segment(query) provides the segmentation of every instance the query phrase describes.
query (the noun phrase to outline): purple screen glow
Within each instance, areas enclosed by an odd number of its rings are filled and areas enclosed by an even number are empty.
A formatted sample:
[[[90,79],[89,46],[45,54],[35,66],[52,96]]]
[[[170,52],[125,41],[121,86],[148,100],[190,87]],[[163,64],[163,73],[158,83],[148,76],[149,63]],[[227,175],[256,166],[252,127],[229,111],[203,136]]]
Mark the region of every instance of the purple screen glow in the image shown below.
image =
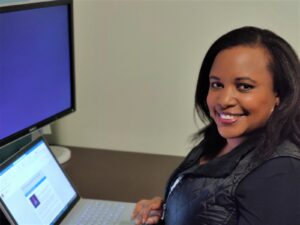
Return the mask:
[[[49,7],[0,13],[0,141],[5,138],[22,130],[51,117],[71,107],[72,106],[71,73],[71,65],[68,9],[67,5]]]

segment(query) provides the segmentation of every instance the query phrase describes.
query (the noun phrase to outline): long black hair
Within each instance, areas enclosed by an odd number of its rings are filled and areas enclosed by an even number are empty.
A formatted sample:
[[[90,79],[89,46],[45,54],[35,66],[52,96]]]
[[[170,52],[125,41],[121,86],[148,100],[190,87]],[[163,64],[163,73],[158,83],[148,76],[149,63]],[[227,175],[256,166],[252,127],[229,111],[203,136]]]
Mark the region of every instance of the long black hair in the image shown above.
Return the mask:
[[[195,137],[205,137],[203,139],[210,149],[211,156],[215,155],[226,142],[224,138],[219,135],[216,125],[210,116],[208,106],[206,100],[209,89],[209,74],[215,58],[220,51],[241,45],[246,46],[261,47],[267,50],[270,56],[270,59],[268,67],[273,77],[274,90],[278,95],[280,102],[275,108],[272,114],[264,127],[260,129],[259,136],[258,150],[260,155],[267,156],[273,153],[277,145],[287,139],[294,143],[300,147],[300,65],[298,56],[293,49],[285,40],[269,30],[252,27],[243,27],[231,31],[222,36],[214,42],[207,52],[202,63],[198,79],[195,95],[195,109],[200,119],[208,125],[197,133]]]

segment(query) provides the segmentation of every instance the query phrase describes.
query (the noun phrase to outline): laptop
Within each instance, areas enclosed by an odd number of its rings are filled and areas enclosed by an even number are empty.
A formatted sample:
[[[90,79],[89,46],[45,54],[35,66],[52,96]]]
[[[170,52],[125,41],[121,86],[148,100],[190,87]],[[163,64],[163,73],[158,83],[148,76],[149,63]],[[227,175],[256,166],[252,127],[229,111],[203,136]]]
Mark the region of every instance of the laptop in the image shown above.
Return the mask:
[[[119,202],[88,199],[81,198],[72,184],[63,171],[50,149],[44,138],[40,137],[28,145],[23,148],[2,164],[0,166],[0,207],[3,212],[11,224],[26,225],[54,225],[58,224],[67,225],[65,224],[74,225],[78,224],[83,225],[133,225],[130,216],[134,207],[134,203]]]

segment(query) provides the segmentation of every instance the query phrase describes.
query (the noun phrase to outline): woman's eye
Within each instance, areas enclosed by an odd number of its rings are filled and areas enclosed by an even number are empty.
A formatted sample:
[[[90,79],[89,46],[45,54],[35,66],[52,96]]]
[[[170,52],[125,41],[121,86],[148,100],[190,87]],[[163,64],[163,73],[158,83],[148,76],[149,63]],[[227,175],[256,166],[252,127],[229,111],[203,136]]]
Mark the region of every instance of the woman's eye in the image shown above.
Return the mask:
[[[210,87],[214,89],[218,89],[223,87],[222,83],[218,82],[211,82],[210,85]]]
[[[241,83],[237,85],[237,88],[241,91],[248,91],[254,88],[254,86],[249,84]]]

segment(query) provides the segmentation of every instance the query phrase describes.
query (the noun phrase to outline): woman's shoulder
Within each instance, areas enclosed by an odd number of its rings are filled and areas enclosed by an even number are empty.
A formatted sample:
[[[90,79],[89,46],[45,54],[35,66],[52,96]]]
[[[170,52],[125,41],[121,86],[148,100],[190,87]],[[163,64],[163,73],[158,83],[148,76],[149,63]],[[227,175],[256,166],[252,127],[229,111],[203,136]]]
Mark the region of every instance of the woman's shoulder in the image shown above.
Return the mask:
[[[292,183],[299,187],[300,192],[300,184],[299,180],[300,176],[300,158],[293,157],[287,156],[283,156],[281,157],[276,157],[266,161],[262,164],[249,173],[240,183],[237,188],[237,190],[242,190],[248,189],[249,186],[255,189],[256,186],[258,189],[261,184],[265,187],[270,185],[272,186],[276,184],[281,186],[284,182],[282,181],[286,181],[287,186]]]
[[[251,182],[254,179],[262,177],[271,177],[279,174],[283,175],[284,173],[289,174],[293,173],[300,177],[300,147],[291,142],[287,140],[283,142],[276,148],[271,156],[263,161],[252,162],[253,165],[243,180],[247,183],[247,180]]]
[[[251,152],[240,163],[237,173],[243,174],[239,178],[236,184],[236,191],[240,190],[243,192],[248,185],[256,185],[260,183],[260,182],[269,178],[272,178],[272,182],[282,182],[282,179],[291,180],[296,177],[300,178],[300,147],[287,140],[276,147],[272,155],[266,159],[262,160],[257,160],[255,156],[255,152]]]
[[[249,224],[245,221],[251,221],[255,224],[300,224],[300,159],[287,156],[289,157],[279,157],[268,160],[245,177],[236,189],[235,195],[240,213],[240,224]]]
[[[251,181],[252,180],[277,176],[291,175],[300,177],[300,158],[295,157],[288,155],[284,155],[280,157],[275,157],[270,159],[266,161],[255,169],[250,173],[248,175],[245,180]]]
[[[284,157],[284,156],[288,157],[292,157],[299,158],[300,160],[300,146],[298,146],[292,142],[288,140],[285,140],[276,148],[271,158]]]

